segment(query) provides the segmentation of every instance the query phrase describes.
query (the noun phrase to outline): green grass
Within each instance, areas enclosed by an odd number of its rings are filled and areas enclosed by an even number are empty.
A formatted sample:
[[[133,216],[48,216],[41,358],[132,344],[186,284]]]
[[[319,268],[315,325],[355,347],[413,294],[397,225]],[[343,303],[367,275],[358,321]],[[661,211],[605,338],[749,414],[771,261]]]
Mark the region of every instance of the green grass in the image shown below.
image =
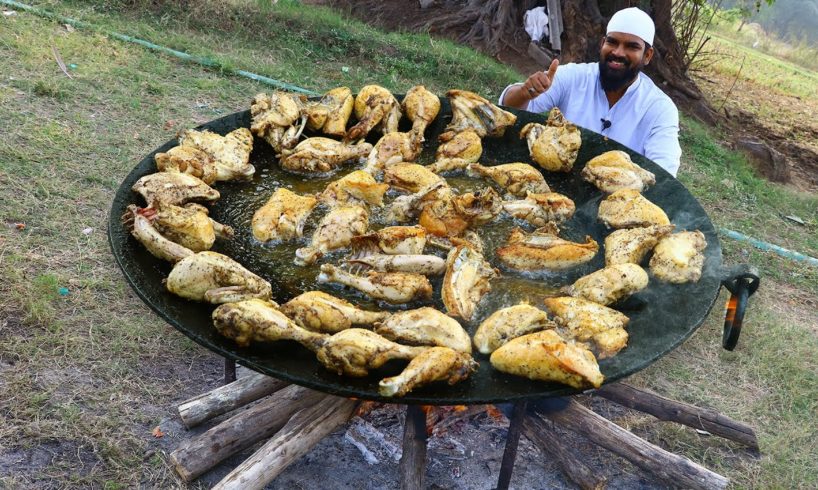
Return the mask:
[[[269,87],[178,60],[84,30],[69,32],[57,23],[21,13],[0,20],[0,55],[5,65],[0,80],[0,117],[4,123],[0,145],[0,314],[0,439],[3,449],[51,448],[52,463],[18,474],[0,474],[0,487],[52,486],[117,488],[143,486],[163,489],[179,485],[167,463],[157,455],[145,457],[146,452],[160,448],[149,432],[161,419],[172,416],[175,404],[217,382],[209,373],[219,361],[152,315],[125,284],[109,252],[105,236],[107,211],[117,186],[143,155],[174,136],[175,132],[245,108],[252,95]],[[766,281],[752,303],[739,349],[733,354],[720,351],[720,311],[715,311],[698,335],[634,380],[668,395],[716,408],[759,429],[764,457],[756,461],[734,446],[681,429],[647,421],[641,426],[648,437],[717,469],[746,487],[809,486],[815,482],[815,404],[816,368],[815,317],[795,306],[778,315],[776,298],[782,285],[815,299],[816,271],[738,243],[723,240],[726,262],[750,262],[763,268]],[[438,94],[454,87],[471,89],[491,98],[520,75],[470,50],[423,35],[386,34],[318,8],[304,9],[282,1],[277,7],[257,2],[206,3],[197,15],[171,8],[120,12],[114,4],[50,1],[37,4],[98,25],[319,91],[343,84],[355,88],[374,82],[400,92],[421,81]],[[712,131],[684,118],[682,180],[701,201],[717,224],[806,253],[818,254],[815,228],[804,229],[779,217],[793,213],[816,226],[816,199],[758,179],[744,160],[717,143]],[[75,64],[71,80],[56,67],[52,44],[66,64]]]

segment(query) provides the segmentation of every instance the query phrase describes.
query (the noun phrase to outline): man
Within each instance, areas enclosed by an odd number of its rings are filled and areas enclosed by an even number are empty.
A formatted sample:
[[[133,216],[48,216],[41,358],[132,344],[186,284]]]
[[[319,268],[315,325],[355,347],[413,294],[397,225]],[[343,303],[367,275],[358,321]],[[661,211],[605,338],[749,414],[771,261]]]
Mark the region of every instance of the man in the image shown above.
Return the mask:
[[[634,7],[615,12],[608,24],[606,36],[602,39],[599,63],[567,64],[558,69],[559,63],[555,58],[547,71],[534,73],[524,83],[508,86],[500,96],[499,104],[536,112],[545,112],[554,107],[559,107],[567,119],[580,126],[590,129],[621,143],[658,164],[675,177],[680,164],[681,149],[678,140],[678,111],[672,101],[641,71],[652,59],[654,52],[652,45],[655,31],[654,23],[646,13]]]

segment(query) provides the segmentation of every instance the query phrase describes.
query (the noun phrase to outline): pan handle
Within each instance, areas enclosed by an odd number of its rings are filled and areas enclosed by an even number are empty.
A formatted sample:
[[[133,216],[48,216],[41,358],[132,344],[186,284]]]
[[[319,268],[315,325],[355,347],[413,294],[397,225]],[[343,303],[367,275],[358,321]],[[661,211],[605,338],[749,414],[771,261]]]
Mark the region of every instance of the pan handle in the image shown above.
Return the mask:
[[[756,268],[746,264],[742,264],[725,269],[721,283],[731,294],[726,306],[726,310],[722,343],[724,349],[731,351],[736,347],[741,330],[742,323],[749,297],[757,290],[760,284],[760,278]]]

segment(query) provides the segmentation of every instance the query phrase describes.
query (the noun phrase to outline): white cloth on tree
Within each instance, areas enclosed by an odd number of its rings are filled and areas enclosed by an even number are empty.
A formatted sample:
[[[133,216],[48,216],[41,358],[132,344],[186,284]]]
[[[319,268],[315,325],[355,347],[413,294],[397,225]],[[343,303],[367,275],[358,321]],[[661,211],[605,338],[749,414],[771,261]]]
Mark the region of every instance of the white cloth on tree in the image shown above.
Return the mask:
[[[548,16],[545,11],[545,7],[536,7],[527,11],[524,16],[524,26],[532,41],[540,41],[544,36],[548,36],[549,32],[548,21]]]

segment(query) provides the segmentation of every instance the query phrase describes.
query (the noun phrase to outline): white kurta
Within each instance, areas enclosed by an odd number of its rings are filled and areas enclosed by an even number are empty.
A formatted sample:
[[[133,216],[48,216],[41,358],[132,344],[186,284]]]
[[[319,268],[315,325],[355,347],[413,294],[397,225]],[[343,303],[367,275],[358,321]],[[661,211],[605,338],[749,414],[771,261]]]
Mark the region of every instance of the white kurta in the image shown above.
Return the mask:
[[[557,106],[569,121],[613,139],[658,164],[675,177],[680,165],[681,150],[678,139],[679,127],[678,111],[671,99],[658,88],[649,77],[640,72],[636,81],[629,86],[624,96],[611,108],[599,81],[599,67],[597,63],[559,65],[551,87],[546,92],[529,102],[528,111],[540,113]],[[513,85],[504,90],[499,100],[502,106],[505,94]],[[603,125],[603,120],[611,122]]]

